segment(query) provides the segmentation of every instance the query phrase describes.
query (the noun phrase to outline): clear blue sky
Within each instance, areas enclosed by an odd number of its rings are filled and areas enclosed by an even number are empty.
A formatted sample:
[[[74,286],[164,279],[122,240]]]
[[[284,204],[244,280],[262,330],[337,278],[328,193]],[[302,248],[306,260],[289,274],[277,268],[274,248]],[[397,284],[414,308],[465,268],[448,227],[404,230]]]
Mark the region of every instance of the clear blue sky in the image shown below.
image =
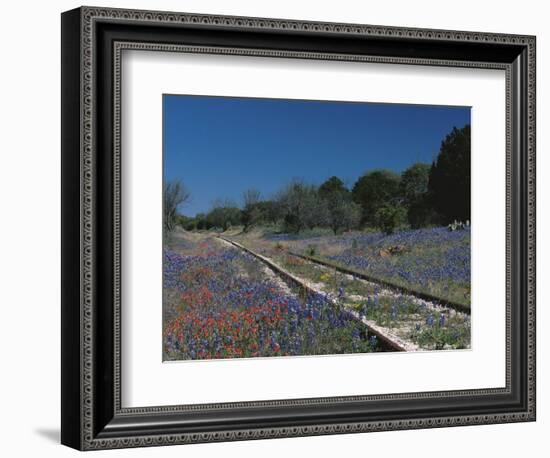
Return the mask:
[[[179,211],[189,216],[208,211],[215,199],[229,199],[240,205],[243,190],[256,187],[266,199],[293,179],[298,178],[317,185],[334,174],[339,177],[350,187],[367,170],[379,168],[387,168],[399,173],[415,162],[430,162],[436,157],[443,138],[455,126],[460,128],[470,122],[470,107],[454,107],[289,100],[170,95],[164,95],[164,180],[180,179],[191,192],[191,201]]]

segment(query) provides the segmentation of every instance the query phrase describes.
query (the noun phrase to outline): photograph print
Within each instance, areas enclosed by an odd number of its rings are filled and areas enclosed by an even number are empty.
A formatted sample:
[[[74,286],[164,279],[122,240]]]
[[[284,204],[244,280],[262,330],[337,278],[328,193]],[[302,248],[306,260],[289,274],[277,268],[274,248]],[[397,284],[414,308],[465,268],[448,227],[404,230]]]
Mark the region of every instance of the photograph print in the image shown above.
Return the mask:
[[[163,99],[163,361],[210,360],[390,352],[446,351],[467,350],[471,347],[471,322],[470,107],[164,94]]]

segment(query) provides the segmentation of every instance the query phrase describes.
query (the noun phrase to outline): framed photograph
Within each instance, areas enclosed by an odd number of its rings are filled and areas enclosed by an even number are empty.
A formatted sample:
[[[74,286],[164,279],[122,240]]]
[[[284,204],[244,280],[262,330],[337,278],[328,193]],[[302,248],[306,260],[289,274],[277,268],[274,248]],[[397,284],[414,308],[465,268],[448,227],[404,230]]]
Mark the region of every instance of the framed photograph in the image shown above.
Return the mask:
[[[84,450],[513,422],[535,420],[535,37],[485,33],[82,7],[62,14],[62,444]]]

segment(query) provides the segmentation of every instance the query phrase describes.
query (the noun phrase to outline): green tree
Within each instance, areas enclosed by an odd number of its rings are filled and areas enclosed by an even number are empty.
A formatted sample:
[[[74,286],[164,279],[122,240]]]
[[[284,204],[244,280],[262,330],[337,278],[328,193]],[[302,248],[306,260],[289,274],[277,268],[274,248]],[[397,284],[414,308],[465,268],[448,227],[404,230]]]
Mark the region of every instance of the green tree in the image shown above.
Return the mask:
[[[196,225],[196,229],[199,230],[204,230],[208,228],[207,225],[206,214],[204,213],[197,213],[195,217]]]
[[[396,173],[385,169],[379,169],[367,173],[359,178],[353,187],[352,192],[353,200],[362,207],[362,222],[371,225],[375,225],[375,215],[378,210],[384,206],[393,203],[398,199],[400,178]]]
[[[333,195],[338,194],[345,194],[343,195],[349,194],[349,190],[345,186],[342,180],[335,176],[333,176],[328,179],[322,184],[320,186],[318,190],[319,196],[322,198],[327,198]]]
[[[179,214],[176,217],[176,225],[182,227],[184,230],[193,220],[193,218],[183,215]]]
[[[184,226],[184,229],[188,231],[196,231],[198,228],[199,222],[200,220],[196,217],[192,217],[194,218],[188,218],[188,219]]]
[[[281,218],[281,210],[279,205],[276,200],[263,200],[257,203],[256,208],[260,211],[261,215],[261,220],[267,223],[276,224]]]
[[[423,163],[416,163],[411,166],[402,173],[400,183],[400,194],[402,198],[402,202],[407,210],[407,218],[410,225],[415,228],[422,227],[436,222],[437,217],[432,207],[428,194],[428,189],[430,170],[430,165]]]
[[[401,173],[400,188],[400,194],[403,198],[403,203],[406,205],[410,205],[416,202],[426,194],[428,190],[428,186],[430,169],[430,165],[425,163],[416,163]]]
[[[442,223],[447,224],[455,220],[463,221],[470,220],[471,198],[470,180],[471,144],[471,137],[470,126],[469,124],[460,129],[454,128],[445,138],[442,142],[438,156],[432,165],[430,172],[428,189],[430,194],[430,199],[436,211],[442,215]]]
[[[223,202],[218,202],[214,203],[213,207],[206,216],[206,225],[208,229],[217,228],[225,232],[232,226],[241,224],[241,216],[242,214],[240,209],[230,201],[225,201]]]
[[[328,209],[328,224],[334,232],[336,234],[342,231],[354,229],[359,225],[361,218],[361,206],[352,201],[350,192],[346,187],[341,179],[335,176],[332,176],[319,186],[318,193],[319,197],[325,201]]]

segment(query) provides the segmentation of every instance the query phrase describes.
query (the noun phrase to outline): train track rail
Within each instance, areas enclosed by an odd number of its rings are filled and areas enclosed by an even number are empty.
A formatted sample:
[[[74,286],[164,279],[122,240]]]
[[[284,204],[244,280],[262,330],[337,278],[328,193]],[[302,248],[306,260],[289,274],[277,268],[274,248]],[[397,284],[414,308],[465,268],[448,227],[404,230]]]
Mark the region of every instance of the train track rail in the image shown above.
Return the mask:
[[[415,351],[419,349],[417,345],[411,342],[405,340],[397,336],[387,329],[378,325],[374,322],[365,318],[357,312],[345,307],[346,312],[354,319],[365,325],[369,334],[376,336],[383,347],[395,351]],[[304,280],[294,275],[267,257],[262,255],[235,241],[221,236],[217,236],[218,239],[239,249],[251,255],[265,265],[283,279],[286,283],[298,288],[310,294],[324,294],[323,292],[315,288]],[[342,306],[337,304],[335,300],[328,297],[326,298],[336,307]]]
[[[288,254],[323,266],[337,271],[341,273],[351,275],[357,278],[377,284],[390,290],[418,298],[445,307],[454,309],[462,313],[470,314],[470,307],[457,302],[447,300],[443,298],[398,285],[392,282],[386,281],[355,270],[346,268],[318,258],[290,251],[287,251]]]

